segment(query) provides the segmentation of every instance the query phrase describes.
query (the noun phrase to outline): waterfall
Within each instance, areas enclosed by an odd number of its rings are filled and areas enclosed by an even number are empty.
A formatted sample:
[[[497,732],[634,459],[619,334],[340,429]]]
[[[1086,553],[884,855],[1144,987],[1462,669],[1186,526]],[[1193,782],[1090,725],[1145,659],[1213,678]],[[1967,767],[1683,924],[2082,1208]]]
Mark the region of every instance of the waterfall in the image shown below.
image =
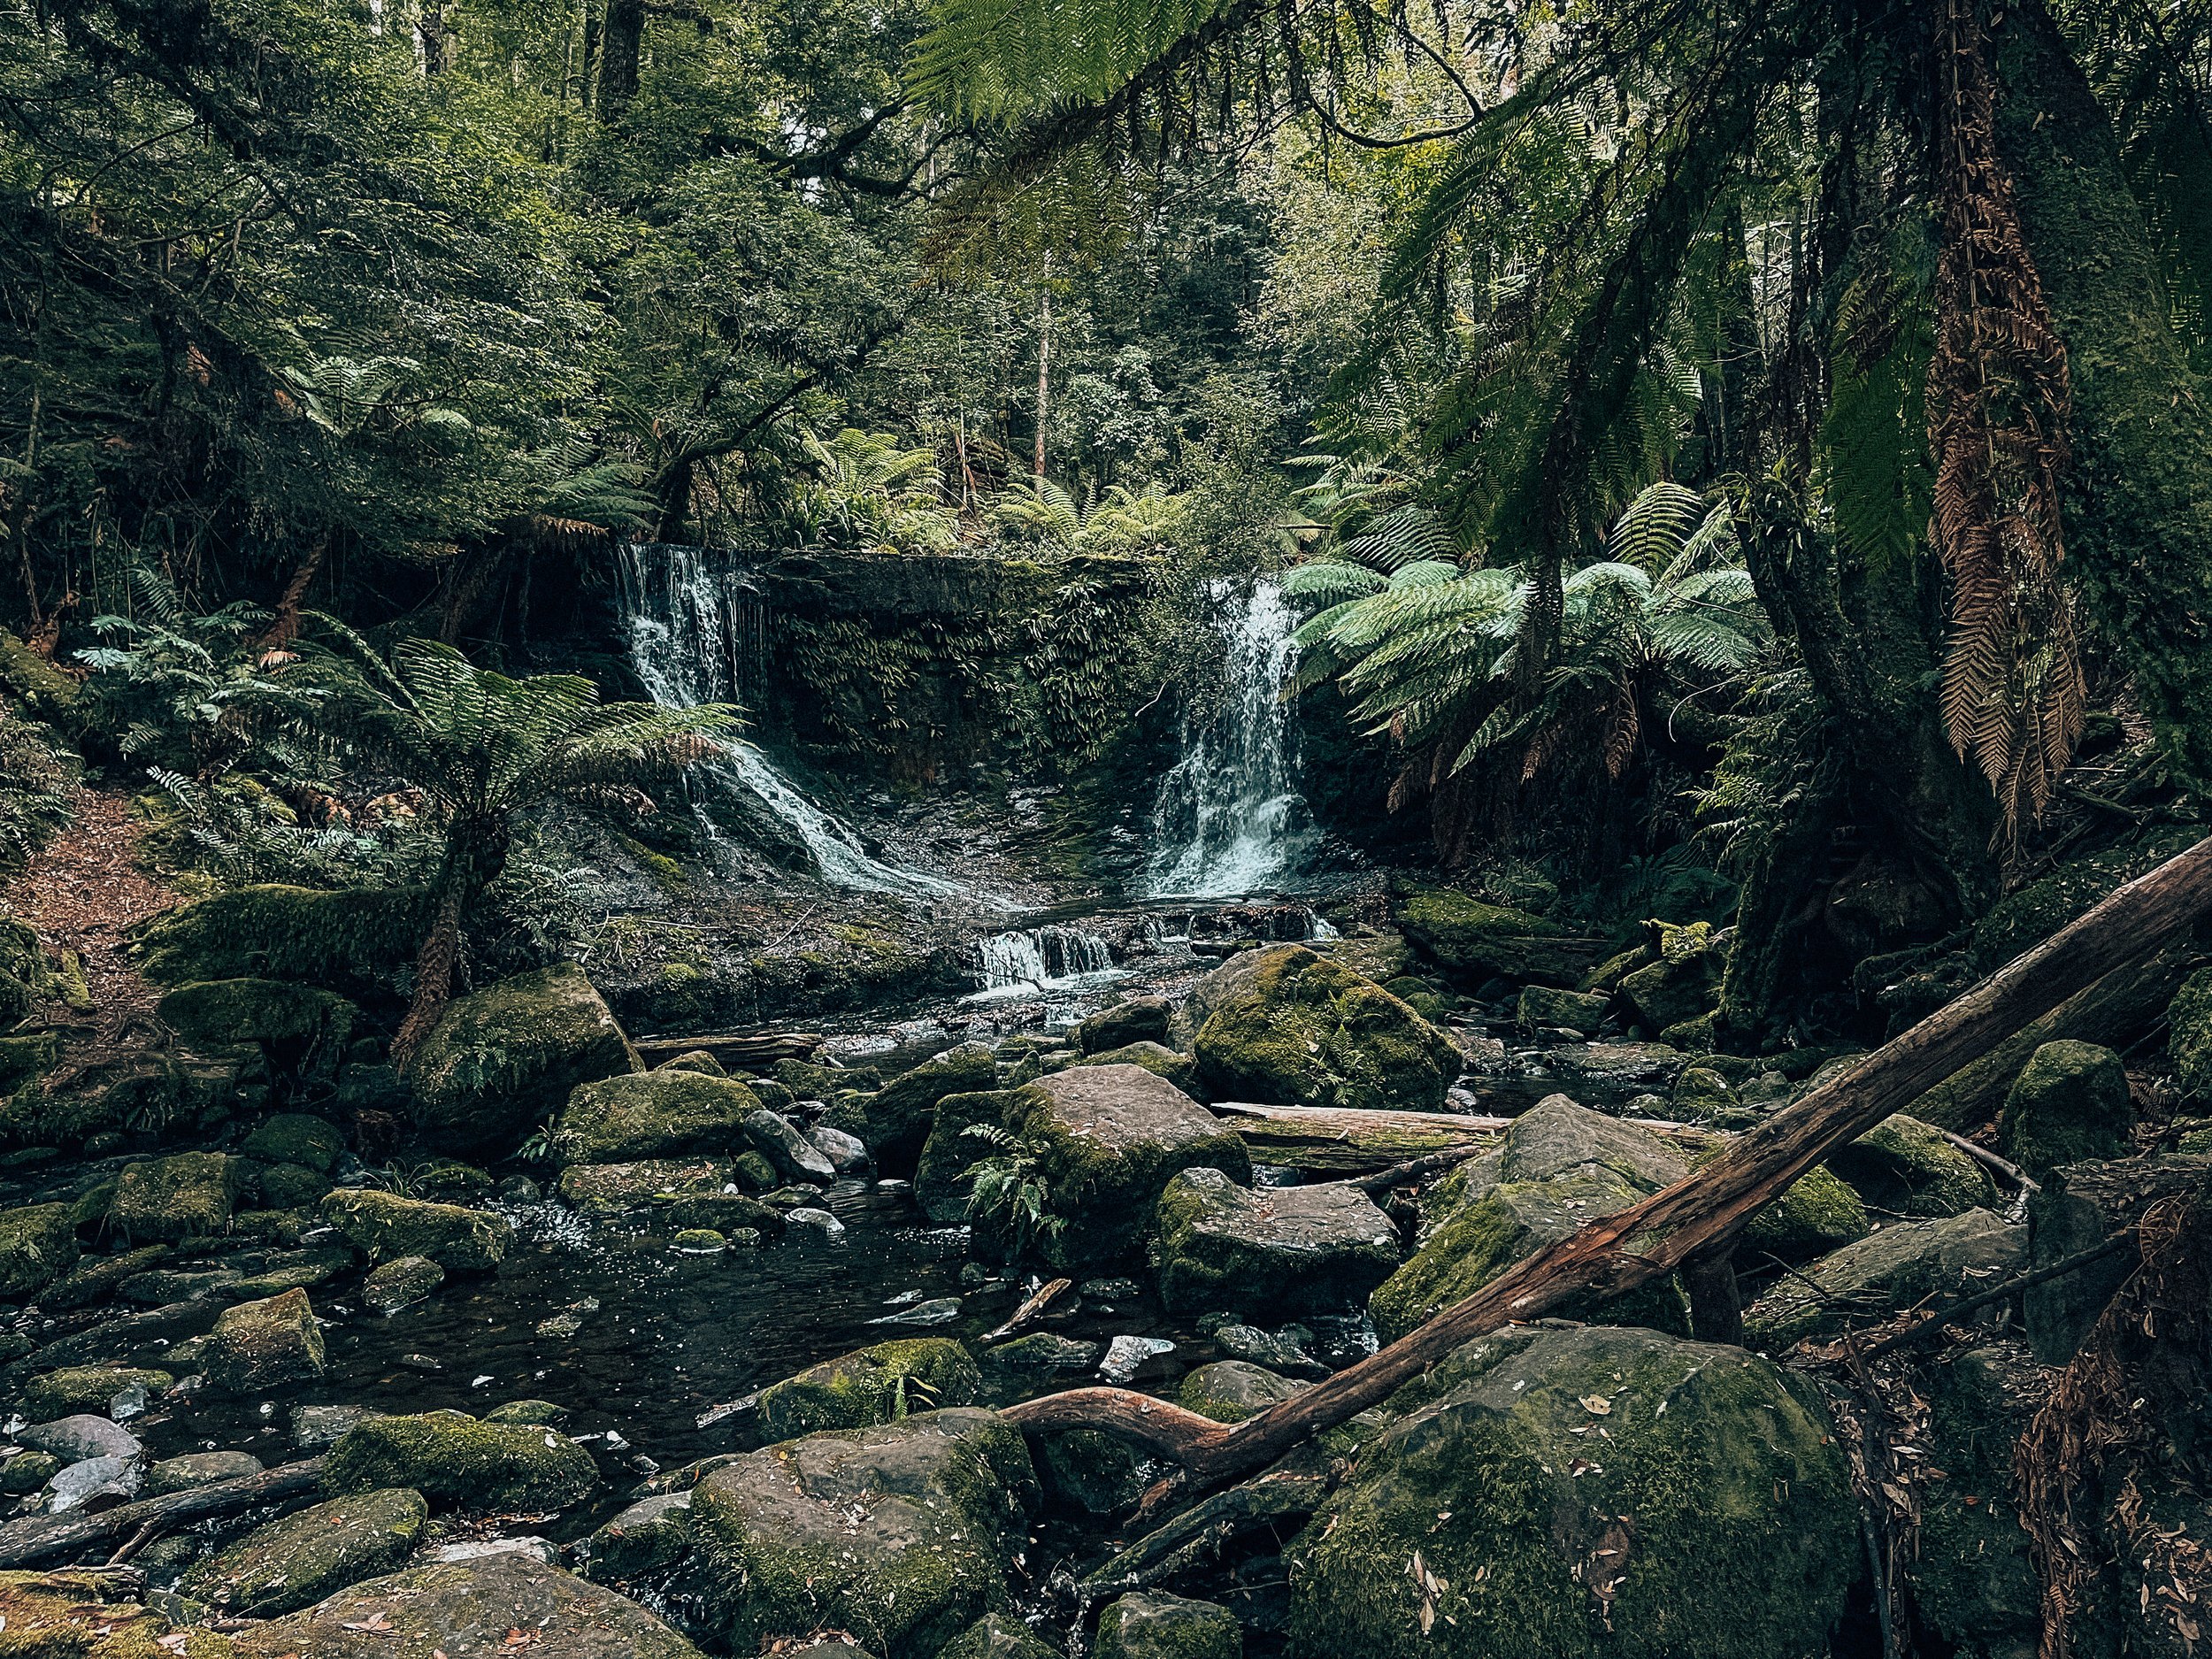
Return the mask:
[[[979,941],[982,987],[967,1002],[995,1001],[1046,991],[1096,984],[1105,976],[1122,977],[1115,966],[1107,940],[1082,927],[1048,924],[1033,929],[1004,932]]]
[[[743,701],[764,676],[764,623],[757,591],[745,570],[713,566],[704,549],[672,544],[626,544],[619,549],[622,593],[634,669],[650,698],[664,705],[687,707],[706,703]],[[956,882],[873,858],[851,828],[809,798],[757,747],[737,742],[720,758],[698,769],[713,788],[742,792],[763,805],[806,850],[822,879],[838,887],[921,897],[949,895],[962,891]]]
[[[1315,838],[1300,787],[1292,712],[1281,695],[1295,667],[1294,617],[1273,579],[1261,578],[1243,595],[1227,580],[1210,583],[1225,654],[1225,695],[1215,707],[1186,714],[1179,761],[1161,780],[1152,815],[1153,853],[1148,872],[1148,891],[1152,896],[1229,897],[1265,890],[1294,873]]]

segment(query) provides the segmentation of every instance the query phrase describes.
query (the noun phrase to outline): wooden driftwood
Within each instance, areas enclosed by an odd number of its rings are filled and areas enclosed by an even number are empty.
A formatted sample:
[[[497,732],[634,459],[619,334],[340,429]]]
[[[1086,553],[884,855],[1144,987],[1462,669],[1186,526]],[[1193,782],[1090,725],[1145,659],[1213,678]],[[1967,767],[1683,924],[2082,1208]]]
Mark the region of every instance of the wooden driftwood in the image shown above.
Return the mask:
[[[130,1538],[151,1525],[170,1527],[303,1495],[318,1487],[325,1460],[318,1456],[249,1475],[89,1514],[73,1512],[58,1516],[28,1517],[0,1525],[0,1568],[19,1568],[56,1560],[117,1538]]]
[[[804,1060],[822,1043],[820,1033],[767,1033],[739,1035],[710,1035],[634,1038],[634,1048],[648,1057],[669,1058],[685,1053],[705,1051],[720,1060],[747,1066],[771,1064],[782,1059]]]
[[[1467,1342],[1508,1324],[1530,1321],[1578,1295],[1615,1296],[1727,1246],[1755,1213],[1836,1147],[1857,1137],[2018,1030],[2112,972],[2155,953],[2212,905],[2212,838],[2122,887],[2054,937],[1731,1144],[1721,1155],[1684,1179],[1532,1255],[1379,1353],[1229,1428],[1164,1401],[1127,1390],[1088,1386],[1009,1407],[1004,1419],[1024,1428],[1098,1428],[1182,1464],[1198,1482],[1217,1484],[1271,1463],[1317,1433],[1380,1402]]]
[[[1234,1126],[1256,1162],[1339,1175],[1366,1174],[1424,1161],[1478,1153],[1490,1148],[1515,1119],[1473,1114],[1287,1106],[1240,1102],[1217,1102],[1209,1109]],[[1717,1138],[1713,1131],[1663,1120],[1629,1119],[1655,1133],[1703,1144]]]

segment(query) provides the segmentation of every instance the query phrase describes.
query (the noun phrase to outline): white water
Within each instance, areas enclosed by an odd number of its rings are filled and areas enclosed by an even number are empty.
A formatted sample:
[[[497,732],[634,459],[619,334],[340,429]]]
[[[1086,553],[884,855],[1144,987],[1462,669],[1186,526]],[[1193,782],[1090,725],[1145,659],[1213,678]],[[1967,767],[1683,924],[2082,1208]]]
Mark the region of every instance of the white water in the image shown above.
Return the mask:
[[[1032,930],[1010,930],[979,941],[983,987],[964,1001],[973,1002],[1002,1001],[1050,991],[1092,987],[1125,976],[1115,965],[1107,941],[1096,933],[1074,926],[1048,925]]]
[[[1217,707],[1186,718],[1179,762],[1162,780],[1154,807],[1148,892],[1155,897],[1227,898],[1268,890],[1295,873],[1314,841],[1309,810],[1301,792],[1292,712],[1281,695],[1296,666],[1295,618],[1273,580],[1263,578],[1245,594],[1226,580],[1210,583],[1225,656],[1225,694]]]
[[[623,599],[635,672],[654,702],[679,707],[741,700],[741,671],[761,649],[756,596],[743,572],[711,568],[703,549],[684,546],[627,544],[620,549]],[[713,787],[746,790],[764,804],[804,844],[822,879],[838,887],[927,897],[961,893],[958,884],[926,872],[878,860],[866,851],[854,830],[806,796],[760,749],[746,743],[732,743],[726,757],[699,768]]]

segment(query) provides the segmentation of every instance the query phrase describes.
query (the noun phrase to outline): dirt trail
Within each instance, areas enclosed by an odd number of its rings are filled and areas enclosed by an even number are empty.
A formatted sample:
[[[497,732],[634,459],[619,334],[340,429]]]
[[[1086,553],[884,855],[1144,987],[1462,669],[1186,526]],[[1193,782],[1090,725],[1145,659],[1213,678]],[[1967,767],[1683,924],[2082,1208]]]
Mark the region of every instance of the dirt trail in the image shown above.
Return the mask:
[[[58,1006],[47,1010],[53,1024],[83,1023],[113,1034],[136,1015],[150,1014],[159,993],[128,963],[122,948],[127,928],[180,902],[178,895],[144,874],[137,861],[146,826],[133,816],[126,796],[82,788],[73,802],[73,821],[0,889],[0,912],[27,922],[55,954],[73,953],[82,964],[91,1011],[74,1016]]]

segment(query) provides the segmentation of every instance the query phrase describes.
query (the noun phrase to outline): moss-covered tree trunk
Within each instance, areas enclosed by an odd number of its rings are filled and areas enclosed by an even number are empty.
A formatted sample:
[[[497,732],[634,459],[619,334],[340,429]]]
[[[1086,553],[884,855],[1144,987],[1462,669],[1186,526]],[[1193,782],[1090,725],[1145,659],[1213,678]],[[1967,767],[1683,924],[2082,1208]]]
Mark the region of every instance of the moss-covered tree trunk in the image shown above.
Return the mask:
[[[2024,0],[1993,31],[2000,76],[1997,134],[2044,290],[2066,349],[2072,388],[2072,465],[2064,484],[2068,563],[2093,628],[2132,672],[2137,696],[2173,758],[2193,783],[2212,781],[2212,403],[2170,319],[2166,290],[2143,211],[2127,184],[2111,125],[2043,0]]]

